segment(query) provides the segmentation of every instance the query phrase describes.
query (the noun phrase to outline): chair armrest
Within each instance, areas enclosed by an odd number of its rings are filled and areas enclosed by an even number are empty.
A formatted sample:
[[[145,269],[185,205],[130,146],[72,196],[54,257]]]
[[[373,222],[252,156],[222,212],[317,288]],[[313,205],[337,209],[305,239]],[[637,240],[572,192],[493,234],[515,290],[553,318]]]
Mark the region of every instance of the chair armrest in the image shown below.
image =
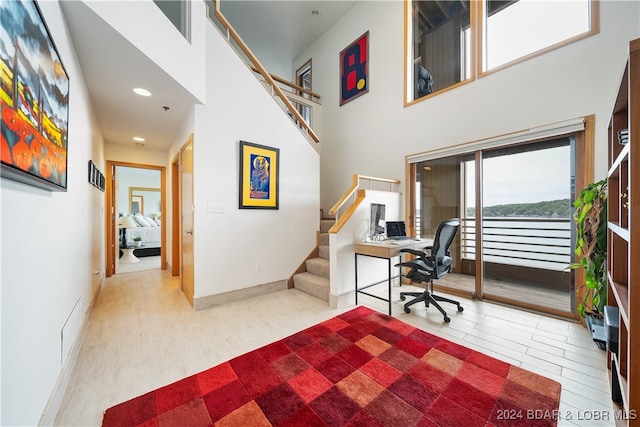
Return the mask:
[[[425,256],[426,254],[424,251],[407,248],[405,248],[400,250],[400,252],[403,252],[410,253],[417,256],[421,257],[421,258]]]

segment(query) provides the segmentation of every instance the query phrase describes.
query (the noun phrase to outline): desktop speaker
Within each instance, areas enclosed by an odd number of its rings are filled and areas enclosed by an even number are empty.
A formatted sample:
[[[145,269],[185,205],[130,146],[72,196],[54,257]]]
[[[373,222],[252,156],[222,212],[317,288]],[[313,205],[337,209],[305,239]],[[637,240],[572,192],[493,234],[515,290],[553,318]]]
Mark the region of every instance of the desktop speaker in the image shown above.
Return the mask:
[[[607,349],[613,353],[618,354],[619,320],[619,308],[612,306],[605,306],[604,311],[604,323]]]

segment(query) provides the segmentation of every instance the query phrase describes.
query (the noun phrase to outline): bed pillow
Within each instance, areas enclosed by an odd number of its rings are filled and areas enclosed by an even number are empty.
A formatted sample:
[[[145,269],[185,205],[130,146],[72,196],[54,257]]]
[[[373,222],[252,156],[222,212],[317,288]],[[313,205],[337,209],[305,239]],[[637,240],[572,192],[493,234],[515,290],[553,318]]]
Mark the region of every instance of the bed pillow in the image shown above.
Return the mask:
[[[150,225],[143,216],[139,214],[135,214],[133,217],[136,222],[142,227],[150,227]]]
[[[158,223],[157,225],[153,218],[148,217],[144,217],[144,218],[151,227],[158,227]]]

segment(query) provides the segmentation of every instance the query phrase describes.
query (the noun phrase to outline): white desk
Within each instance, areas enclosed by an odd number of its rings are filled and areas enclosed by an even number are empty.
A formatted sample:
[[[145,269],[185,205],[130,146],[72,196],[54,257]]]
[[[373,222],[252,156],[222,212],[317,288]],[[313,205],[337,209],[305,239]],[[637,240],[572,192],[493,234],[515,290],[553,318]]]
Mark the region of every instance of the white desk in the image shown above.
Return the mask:
[[[389,303],[389,316],[392,312],[392,302],[391,298],[392,280],[402,275],[400,273],[392,277],[392,258],[396,257],[400,257],[400,263],[403,254],[402,249],[421,249],[432,244],[433,239],[407,239],[398,241],[388,240],[377,242],[358,242],[354,244],[355,272],[355,303],[358,304],[358,292]],[[382,280],[362,287],[358,287],[358,256],[367,256],[382,259],[386,259],[388,263],[388,273],[387,278]],[[386,282],[388,282],[388,299],[364,291],[371,287]]]

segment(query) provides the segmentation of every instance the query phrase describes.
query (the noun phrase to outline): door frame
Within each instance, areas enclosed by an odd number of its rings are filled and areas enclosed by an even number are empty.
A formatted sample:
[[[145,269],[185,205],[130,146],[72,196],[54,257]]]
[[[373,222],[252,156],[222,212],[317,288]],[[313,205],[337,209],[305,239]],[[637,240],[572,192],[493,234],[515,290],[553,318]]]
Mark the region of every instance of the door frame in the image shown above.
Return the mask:
[[[181,203],[180,180],[180,152],[178,152],[171,162],[171,193],[172,197],[171,210],[171,227],[172,231],[171,240],[172,244],[171,267],[171,276],[181,276],[182,260],[181,254],[182,250],[181,245],[181,226],[180,207]]]
[[[161,249],[161,269],[166,269],[166,205],[167,201],[166,196],[166,168],[162,166],[107,160],[106,163],[106,186],[105,190],[106,196],[105,224],[106,230],[105,246],[106,266],[106,277],[110,277],[116,273],[115,262],[116,258],[116,254],[119,249],[119,245],[114,244],[119,241],[116,237],[116,226],[117,222],[114,199],[116,179],[115,168],[119,166],[144,169],[156,170],[160,171],[161,176],[160,180],[161,190]]]

